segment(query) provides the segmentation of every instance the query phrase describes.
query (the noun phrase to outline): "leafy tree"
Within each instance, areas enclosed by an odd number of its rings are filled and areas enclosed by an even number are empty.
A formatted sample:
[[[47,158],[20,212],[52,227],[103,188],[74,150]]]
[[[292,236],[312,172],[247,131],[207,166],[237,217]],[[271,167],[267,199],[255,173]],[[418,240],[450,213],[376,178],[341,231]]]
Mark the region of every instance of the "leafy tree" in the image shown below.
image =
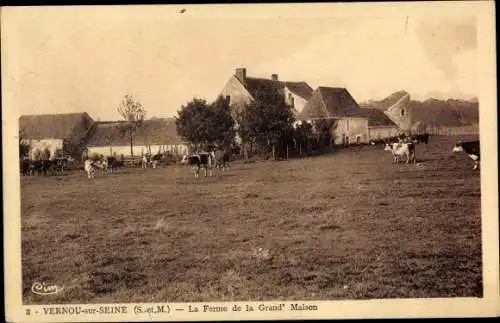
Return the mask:
[[[294,136],[296,148],[298,152],[299,156],[305,155],[309,155],[311,151],[311,140],[313,137],[312,124],[308,122],[301,122],[296,128],[294,132]]]
[[[246,105],[245,109],[242,114],[242,118],[241,123],[246,133],[244,134],[251,140],[253,140],[262,147],[266,147],[268,151],[272,149],[273,158],[275,158],[275,149],[276,145],[280,140],[284,134],[289,134],[293,133],[293,129],[292,125],[294,121],[293,111],[291,106],[286,105],[284,98],[278,90],[272,87],[263,86],[256,90],[252,101]]]
[[[45,160],[49,160],[51,156],[51,151],[50,153],[49,147],[48,149],[47,147],[43,149],[42,154],[42,159]]]
[[[317,136],[317,141],[319,148],[319,150],[323,151],[332,149],[334,140],[333,132],[337,126],[337,120],[333,119],[319,119],[314,121],[314,129],[316,129]]]
[[[196,98],[181,107],[176,118],[176,125],[177,131],[182,138],[193,144],[198,148],[202,144],[204,149],[211,147],[228,147],[233,143],[235,135],[234,122],[228,102],[219,96],[213,104],[207,104],[206,100]]]
[[[140,102],[135,100],[131,95],[125,95],[125,96],[117,110],[125,121],[120,128],[121,132],[129,136],[130,142],[131,155],[133,158],[133,143],[134,133],[141,127],[146,116],[146,111]]]
[[[233,145],[235,136],[235,124],[228,101],[221,96],[219,96],[213,104],[209,106],[208,113],[208,117],[206,121],[208,128],[207,132],[209,135],[209,141],[214,144],[218,148],[228,148]]]
[[[24,133],[22,130],[19,130],[19,138],[18,136],[19,142],[19,158],[21,159],[28,156],[29,155],[30,147],[25,138]]]

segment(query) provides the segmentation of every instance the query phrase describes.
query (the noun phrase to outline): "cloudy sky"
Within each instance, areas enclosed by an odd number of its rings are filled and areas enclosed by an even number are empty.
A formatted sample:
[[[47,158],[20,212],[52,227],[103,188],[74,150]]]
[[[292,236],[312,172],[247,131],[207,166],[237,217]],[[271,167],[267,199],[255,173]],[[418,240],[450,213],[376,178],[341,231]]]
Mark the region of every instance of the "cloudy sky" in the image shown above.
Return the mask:
[[[148,111],[148,116],[169,117],[175,115],[180,106],[195,97],[213,100],[238,67],[246,67],[248,76],[267,77],[276,72],[281,80],[306,81],[314,88],[321,86],[346,87],[357,101],[382,98],[398,90],[406,90],[416,99],[424,99],[431,96],[439,98],[470,98],[477,95],[477,15],[472,4],[460,3],[411,5],[406,4],[296,5],[156,6],[30,8],[2,9],[2,55],[6,63],[7,89],[12,96],[10,103],[23,114],[87,111],[94,119],[115,120],[120,118],[116,108],[125,94],[134,95]]]

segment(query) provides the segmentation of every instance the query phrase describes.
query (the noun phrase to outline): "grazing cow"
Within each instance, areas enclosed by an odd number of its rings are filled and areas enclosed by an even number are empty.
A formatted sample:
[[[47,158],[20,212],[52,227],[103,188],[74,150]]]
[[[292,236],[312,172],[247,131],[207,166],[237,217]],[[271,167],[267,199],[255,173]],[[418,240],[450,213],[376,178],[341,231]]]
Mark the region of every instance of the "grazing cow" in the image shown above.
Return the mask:
[[[94,164],[91,159],[86,159],[84,163],[84,169],[87,174],[89,179],[94,178],[95,176],[95,169]]]
[[[23,176],[27,176],[31,175],[31,171],[32,163],[29,159],[22,159],[20,162],[20,171]]]
[[[116,172],[116,171],[118,168],[123,166],[123,161],[116,160],[118,159],[114,157],[107,157],[107,161],[108,169],[112,173]]]
[[[107,158],[101,157],[102,158],[93,163],[95,170],[99,169],[100,171],[103,175],[107,174],[108,168],[108,162]]]
[[[411,160],[411,162],[416,163],[415,156],[415,147],[413,143],[394,143],[390,144],[386,144],[384,151],[390,151],[393,155],[393,163],[398,163],[399,159],[403,157],[406,157],[406,161],[407,165]]]
[[[477,141],[463,142],[457,142],[457,143],[452,150],[452,152],[460,152],[465,151],[474,162],[473,170],[475,170],[479,167],[480,159],[480,142],[478,139]]]
[[[142,155],[141,163],[141,167],[144,168],[142,169],[147,168],[148,160],[148,159],[145,155],[143,157]]]
[[[229,166],[230,158],[230,153],[225,150],[216,150],[212,155],[215,161],[215,169],[219,169],[223,172],[230,169],[230,164]]]
[[[62,176],[64,171],[64,167],[66,166],[67,159],[65,158],[57,158],[57,159],[50,161],[50,168],[53,176],[54,174]]]
[[[413,142],[416,143],[423,143],[428,144],[429,139],[430,135],[426,133],[422,134],[417,134],[413,135],[410,137]]]
[[[212,169],[215,163],[214,159],[213,154],[205,152],[200,152],[202,153],[191,155],[184,155],[180,163],[190,166],[193,170],[195,175],[195,179],[199,177],[200,170],[203,169],[206,177],[208,173],[212,177]]]

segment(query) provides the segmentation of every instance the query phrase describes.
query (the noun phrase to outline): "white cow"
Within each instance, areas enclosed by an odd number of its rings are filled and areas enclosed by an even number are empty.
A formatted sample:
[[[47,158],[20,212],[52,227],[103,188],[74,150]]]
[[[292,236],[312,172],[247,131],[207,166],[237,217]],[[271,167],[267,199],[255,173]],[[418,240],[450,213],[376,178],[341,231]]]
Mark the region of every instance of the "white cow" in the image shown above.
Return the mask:
[[[107,174],[108,168],[108,163],[107,158],[103,157],[102,159],[98,160],[95,164],[98,169],[100,169],[103,174]]]
[[[89,179],[94,178],[95,174],[95,168],[94,168],[92,160],[88,159],[86,159],[84,163],[84,169],[87,174]]]
[[[407,165],[410,162],[416,163],[415,156],[415,146],[413,143],[409,143],[397,142],[399,143],[386,144],[384,151],[390,151],[393,155],[393,163],[397,163],[398,162],[400,158],[405,157]]]

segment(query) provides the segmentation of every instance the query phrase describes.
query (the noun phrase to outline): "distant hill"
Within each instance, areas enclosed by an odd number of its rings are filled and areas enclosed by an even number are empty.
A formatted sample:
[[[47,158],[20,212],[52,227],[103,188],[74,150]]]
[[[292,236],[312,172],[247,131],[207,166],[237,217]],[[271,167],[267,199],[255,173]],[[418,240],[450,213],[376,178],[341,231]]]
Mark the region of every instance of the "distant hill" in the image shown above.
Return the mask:
[[[421,127],[453,127],[477,124],[479,123],[478,99],[465,100],[453,99],[442,100],[431,98],[424,101],[410,100],[409,106],[412,112],[413,125],[417,124]],[[361,107],[366,106],[376,107],[385,110],[393,104],[407,92],[403,91],[398,91],[384,99],[379,101],[370,100],[359,104]]]
[[[410,106],[412,113],[413,124],[420,121],[421,124],[433,127],[452,127],[476,124],[479,124],[479,110],[477,100],[460,100],[456,99],[440,100],[431,98],[422,102],[413,100],[410,101]]]

